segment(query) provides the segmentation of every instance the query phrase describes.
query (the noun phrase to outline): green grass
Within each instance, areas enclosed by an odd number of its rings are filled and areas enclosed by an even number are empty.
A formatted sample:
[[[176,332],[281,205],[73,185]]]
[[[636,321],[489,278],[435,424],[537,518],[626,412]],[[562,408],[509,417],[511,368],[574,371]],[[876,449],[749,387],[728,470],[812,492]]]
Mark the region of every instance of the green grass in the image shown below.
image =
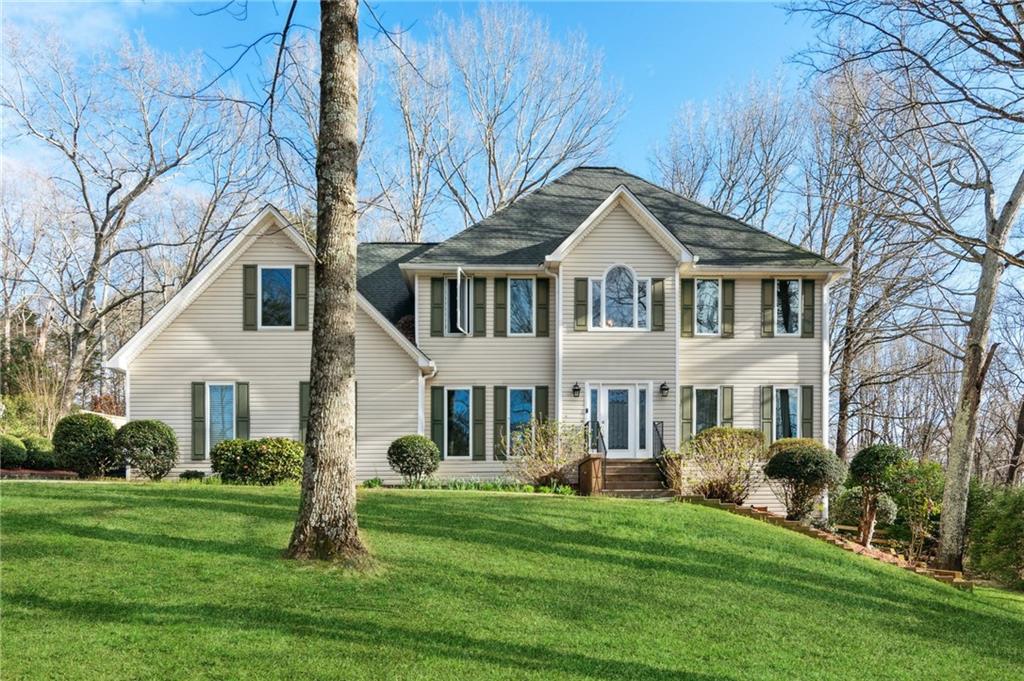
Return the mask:
[[[678,504],[489,493],[361,491],[359,510],[362,530],[379,564],[364,575],[281,559],[298,501],[295,487],[261,489],[174,483],[154,485],[4,483],[0,488],[2,532],[2,673],[4,680],[52,678],[220,678],[443,679],[447,678],[736,679],[1019,679],[1024,669],[1024,599],[991,589],[967,594],[783,530],[703,507]]]

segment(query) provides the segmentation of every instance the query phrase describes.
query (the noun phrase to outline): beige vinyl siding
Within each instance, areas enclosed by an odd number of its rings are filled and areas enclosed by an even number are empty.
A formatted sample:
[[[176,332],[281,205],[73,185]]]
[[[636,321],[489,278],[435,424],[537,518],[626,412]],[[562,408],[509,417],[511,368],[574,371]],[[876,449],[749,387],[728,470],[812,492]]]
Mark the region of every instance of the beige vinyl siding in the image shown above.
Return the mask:
[[[507,462],[494,460],[493,413],[493,387],[497,385],[523,387],[549,385],[549,412],[554,419],[556,279],[550,278],[549,337],[494,337],[494,277],[526,276],[522,273],[478,272],[467,270],[467,274],[487,277],[486,336],[464,337],[460,336],[434,337],[430,336],[430,277],[446,276],[446,273],[419,273],[416,299],[419,344],[424,353],[434,361],[438,369],[436,376],[427,381],[424,403],[424,417],[429,437],[431,385],[459,387],[485,386],[485,440],[486,460],[474,461],[469,457],[444,459],[437,474],[442,477],[493,478],[507,474]]]
[[[822,323],[822,281],[815,281],[815,337],[781,336],[766,338],[761,336],[761,277],[725,276],[735,279],[735,329],[733,338],[702,336],[679,339],[680,385],[706,386],[733,385],[733,426],[760,429],[760,387],[765,385],[784,386],[814,385],[813,426],[814,437],[821,439]],[[767,485],[761,483],[748,500],[749,504],[771,506],[772,510],[784,510]]]
[[[588,232],[564,260],[561,267],[563,356],[561,395],[563,402],[562,419],[579,422],[585,419],[585,393],[574,399],[571,390],[576,381],[583,388],[587,382],[653,382],[653,420],[664,422],[664,440],[667,447],[674,447],[676,432],[676,405],[675,369],[677,301],[676,259],[621,206],[617,206]],[[573,298],[575,277],[602,277],[607,268],[614,264],[628,264],[639,278],[664,278],[665,298],[665,331],[574,331]],[[671,389],[668,397],[660,397],[657,387],[666,381]]]
[[[250,438],[277,436],[298,438],[299,383],[309,376],[311,333],[291,330],[242,330],[242,269],[244,264],[287,265],[309,262],[307,258],[284,233],[269,231],[261,235],[138,355],[129,370],[131,419],[161,419],[173,428],[178,438],[180,457],[172,476],[188,469],[209,471],[209,461],[191,461],[190,382],[248,382],[250,391]],[[365,313],[358,310],[356,352],[359,401],[357,466],[360,480],[387,472],[386,448],[394,436],[417,432],[417,368],[414,360]],[[311,269],[310,294],[314,290]]]

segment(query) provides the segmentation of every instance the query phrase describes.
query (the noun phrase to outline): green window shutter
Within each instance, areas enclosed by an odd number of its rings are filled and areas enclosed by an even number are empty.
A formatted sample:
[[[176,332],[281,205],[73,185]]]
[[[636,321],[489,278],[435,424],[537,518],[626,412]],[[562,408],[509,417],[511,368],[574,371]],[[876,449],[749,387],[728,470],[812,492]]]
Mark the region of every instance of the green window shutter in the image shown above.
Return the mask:
[[[473,277],[473,336],[482,337],[486,337],[486,300],[487,280],[485,276]]]
[[[441,459],[445,458],[444,438],[445,408],[444,400],[445,396],[443,386],[431,386],[430,425],[430,437],[438,448],[441,454]]]
[[[444,336],[444,279],[439,277],[430,278],[430,336],[435,337]]]
[[[307,380],[299,383],[299,441],[305,445],[310,411],[310,384]]]
[[[535,386],[534,393],[534,416],[537,421],[547,421],[550,415],[549,408],[549,391],[548,386]]]
[[[204,460],[206,455],[205,448],[205,407],[206,387],[204,382],[192,382],[191,387],[191,460]]]
[[[507,278],[503,277],[494,279],[494,337],[507,337]]]
[[[800,402],[801,408],[801,437],[808,438],[813,438],[814,389],[812,385],[805,385],[801,387],[801,398]]]
[[[681,337],[694,337],[694,299],[695,283],[693,279],[680,279],[680,325]]]
[[[505,460],[505,441],[507,425],[507,386],[495,386],[493,406],[494,410],[493,421],[493,436],[494,440],[493,444],[494,456],[495,460]]]
[[[295,330],[300,331],[309,331],[309,267],[306,263],[294,266],[295,286]]]
[[[765,440],[765,444],[770,444],[773,440],[773,430],[772,426],[773,418],[773,400],[774,386],[761,386],[760,415],[761,429]]]
[[[651,331],[665,331],[665,308],[664,279],[660,278],[656,278],[651,280]]]
[[[720,386],[720,393],[721,415],[721,425],[724,427],[733,427],[733,386]]]
[[[243,265],[243,330],[248,331],[253,331],[257,329],[257,265]]]
[[[814,280],[806,279],[802,281],[802,300],[803,306],[801,318],[801,337],[806,338],[814,338],[815,314],[815,284]]]
[[[724,338],[731,338],[734,336],[735,316],[735,280],[727,279],[723,279],[721,283],[721,307],[722,311],[721,320],[721,336]]]
[[[550,332],[549,330],[550,310],[550,279],[544,278],[538,278],[536,281],[536,307],[535,311],[536,315],[535,324],[536,336],[541,337],[548,337]]]
[[[472,389],[472,405],[473,419],[471,429],[472,451],[472,460],[486,460],[485,441],[485,431],[486,427],[485,412],[485,393],[486,391],[484,386],[474,386]]]
[[[774,337],[774,279],[762,279],[761,308],[761,322],[762,326],[761,333],[762,337]]]
[[[588,289],[589,283],[587,278],[576,278],[574,281],[574,331],[587,331],[588,325]]]
[[[679,439],[681,443],[692,440],[693,430],[693,386],[680,386],[679,390],[680,408],[680,435]]]
[[[235,384],[235,406],[236,410],[235,419],[235,436],[239,439],[250,439],[250,398],[249,383],[245,382],[239,382]]]

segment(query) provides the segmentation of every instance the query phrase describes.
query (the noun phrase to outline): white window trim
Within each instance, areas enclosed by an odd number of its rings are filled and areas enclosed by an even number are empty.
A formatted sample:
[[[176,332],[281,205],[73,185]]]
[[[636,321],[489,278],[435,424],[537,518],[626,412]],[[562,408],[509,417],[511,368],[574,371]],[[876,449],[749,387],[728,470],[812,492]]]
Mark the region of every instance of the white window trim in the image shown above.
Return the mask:
[[[464,333],[460,331],[450,332],[448,327],[450,303],[449,286],[450,281],[459,281],[458,275],[452,276],[448,275],[443,278],[444,284],[444,310],[443,331],[445,337],[472,337],[474,330],[473,326],[474,308],[474,292],[473,277],[463,275],[469,283],[467,289],[469,299],[468,308],[467,331]]]
[[[445,386],[444,391],[444,449],[445,459],[450,458],[471,460],[473,453],[473,395],[471,386]],[[469,396],[469,420],[468,451],[466,455],[453,455],[449,453],[448,441],[449,421],[448,394],[455,391],[466,391]]]
[[[652,314],[651,303],[653,299],[652,282],[652,277],[638,277],[635,270],[630,266],[623,263],[616,263],[609,266],[601,277],[589,277],[587,295],[588,331],[613,332],[644,332],[650,330]],[[606,277],[611,270],[618,267],[624,267],[630,271],[633,279],[633,327],[609,327],[604,325],[607,294]],[[648,304],[646,325],[639,326],[639,284],[641,280],[647,282],[647,300]],[[601,292],[600,326],[593,325],[593,285],[595,281],[601,284]]]
[[[695,336],[708,337],[720,337],[722,332],[722,278],[700,277],[694,280],[693,328]],[[718,294],[717,298],[718,304],[718,313],[717,317],[718,323],[718,330],[714,332],[700,332],[698,321],[698,302],[699,298],[697,289],[700,281],[713,281],[717,282],[718,288]]]
[[[713,427],[717,427],[721,425],[722,417],[722,402],[721,385],[695,385],[693,388],[693,394],[691,420],[691,436],[694,437],[698,434],[697,427],[697,390],[714,390],[716,393],[716,421]]]
[[[654,410],[654,387],[653,382],[638,382],[634,390],[636,401],[637,413],[639,406],[639,394],[641,389],[646,390],[647,396],[647,400],[645,413],[646,421],[642,426],[645,432],[645,438],[646,446],[642,448],[639,445],[639,437],[635,451],[638,454],[647,454],[653,456]],[[639,436],[640,426],[638,424],[637,431],[637,436]],[[639,419],[639,413],[636,418]]]
[[[773,385],[772,404],[772,442],[778,441],[776,420],[777,410],[777,398],[779,390],[789,390],[795,392],[797,405],[796,412],[796,434],[792,437],[800,437],[800,431],[801,425],[800,421],[802,412],[802,391],[801,386],[797,385]]]
[[[512,429],[511,418],[511,402],[512,404],[511,394],[513,390],[529,391],[531,398],[530,408],[531,422],[535,421],[536,413],[536,398],[534,386],[508,386],[506,394],[506,412],[505,416],[507,444],[511,444]],[[513,456],[512,448],[507,446],[508,451],[505,454],[510,457]]]
[[[257,265],[257,329],[270,331],[285,330],[294,330],[295,322],[295,285],[294,266],[290,265]],[[262,273],[265,269],[278,270],[288,270],[290,273],[290,324],[286,326],[264,326],[262,319]]]
[[[802,327],[802,309],[803,305],[802,296],[803,287],[801,278],[775,278],[773,281],[773,316],[774,336],[791,337],[800,336]],[[796,331],[792,332],[780,332],[777,313],[778,311],[778,281],[796,281],[798,285],[798,300],[796,310]]]
[[[233,413],[231,419],[232,437],[228,439],[235,439],[237,435],[237,425],[236,421],[237,409],[237,392],[235,382],[206,382],[205,387],[205,460],[209,460],[211,448],[210,427],[211,423],[210,414],[211,399],[210,398],[210,388],[227,386],[231,388]]]
[[[536,287],[536,277],[525,277],[517,276],[508,278],[506,316],[506,327],[509,337],[532,337],[536,336],[536,306],[537,302]],[[511,282],[515,280],[531,281],[531,304],[530,321],[531,331],[523,333],[517,333],[512,331],[512,296],[511,292],[512,288]]]

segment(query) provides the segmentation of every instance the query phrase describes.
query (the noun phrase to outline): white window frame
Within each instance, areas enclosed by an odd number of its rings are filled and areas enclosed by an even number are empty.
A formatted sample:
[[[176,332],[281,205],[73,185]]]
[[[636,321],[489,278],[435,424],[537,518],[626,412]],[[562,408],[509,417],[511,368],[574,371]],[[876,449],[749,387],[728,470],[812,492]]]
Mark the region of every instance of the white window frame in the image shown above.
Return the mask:
[[[445,337],[468,337],[473,335],[473,319],[474,293],[473,278],[466,275],[460,267],[455,276],[444,276],[444,320],[443,329]],[[449,281],[456,281],[456,305],[459,306],[461,302],[461,282],[464,278],[468,282],[466,286],[468,302],[467,309],[466,330],[449,331],[450,298],[449,291]],[[457,329],[458,327],[458,314],[457,316]]]
[[[802,310],[803,304],[802,297],[803,287],[801,278],[775,278],[773,281],[773,313],[774,335],[785,337],[793,337],[801,335],[802,321]],[[778,309],[778,281],[797,281],[798,299],[796,310],[796,331],[792,332],[780,332],[779,328]]]
[[[444,399],[444,449],[445,459],[450,458],[471,460],[473,455],[473,395],[471,386],[445,386]],[[448,445],[449,419],[448,396],[450,392],[455,392],[458,391],[466,391],[469,396],[469,420],[468,451],[466,455],[454,455],[450,454]]]
[[[513,430],[511,422],[511,405],[512,403],[511,394],[513,390],[529,391],[531,398],[530,406],[531,422],[535,421],[536,413],[536,395],[534,386],[508,386],[506,396],[506,409],[505,420],[507,433],[506,434],[509,444],[511,444],[511,439]],[[507,456],[512,456],[511,446],[509,446]]]
[[[716,415],[714,427],[721,426],[722,417],[722,397],[720,385],[695,385],[693,388],[693,397],[691,411],[691,431],[690,435],[694,437],[698,434],[697,427],[697,390],[707,391],[712,390],[716,391]]]
[[[712,337],[720,337],[722,332],[722,278],[702,277],[694,280],[693,327],[695,336]],[[700,331],[698,321],[698,300],[699,302],[698,290],[700,281],[713,281],[717,282],[718,288],[718,313],[717,317],[718,321],[718,331],[709,333]]]
[[[654,381],[587,381],[585,385],[583,394],[584,400],[584,423],[588,424],[594,419],[601,426],[607,451],[607,415],[605,405],[605,389],[629,389],[631,407],[629,415],[630,424],[630,451],[637,455],[653,455],[653,439],[655,415],[655,391]],[[647,391],[646,424],[644,424],[646,448],[639,448],[639,429],[638,420],[639,392],[642,388]],[[596,420],[591,412],[591,391],[597,391],[597,413]],[[591,446],[589,438],[587,444],[589,453],[597,450]]]
[[[777,413],[778,390],[788,390],[793,391],[796,396],[796,434],[792,437],[800,437],[800,431],[801,425],[800,421],[802,412],[802,391],[801,386],[783,385],[773,386],[772,403],[772,442],[778,441],[776,417]]]
[[[536,334],[536,306],[537,302],[536,287],[536,277],[529,277],[517,276],[508,278],[506,314],[506,328],[510,337],[534,337]],[[512,286],[511,282],[515,280],[531,281],[531,302],[530,323],[531,331],[523,333],[517,333],[512,331]]]
[[[257,265],[257,329],[270,331],[281,330],[294,330],[295,324],[295,281],[294,266],[290,265]],[[262,318],[262,274],[265,269],[276,270],[288,270],[290,273],[290,324],[286,326],[264,326]]]
[[[616,263],[609,266],[600,277],[588,277],[587,301],[588,331],[617,332],[626,332],[649,331],[653,314],[651,303],[653,299],[652,278],[648,277],[638,277],[635,270],[629,265],[622,263]],[[606,317],[605,310],[608,298],[607,292],[606,279],[609,272],[617,267],[624,267],[630,271],[633,279],[633,327],[609,327],[604,324]],[[644,326],[639,326],[639,283],[642,279],[647,285],[647,320]],[[593,322],[593,282],[600,282],[601,289],[600,325],[595,326]]]
[[[230,387],[232,394],[232,403],[233,411],[231,419],[231,439],[237,438],[237,390],[235,382],[214,381],[205,383],[205,460],[209,460],[211,448],[210,425],[211,425],[210,410],[211,405],[210,392],[210,387]]]

